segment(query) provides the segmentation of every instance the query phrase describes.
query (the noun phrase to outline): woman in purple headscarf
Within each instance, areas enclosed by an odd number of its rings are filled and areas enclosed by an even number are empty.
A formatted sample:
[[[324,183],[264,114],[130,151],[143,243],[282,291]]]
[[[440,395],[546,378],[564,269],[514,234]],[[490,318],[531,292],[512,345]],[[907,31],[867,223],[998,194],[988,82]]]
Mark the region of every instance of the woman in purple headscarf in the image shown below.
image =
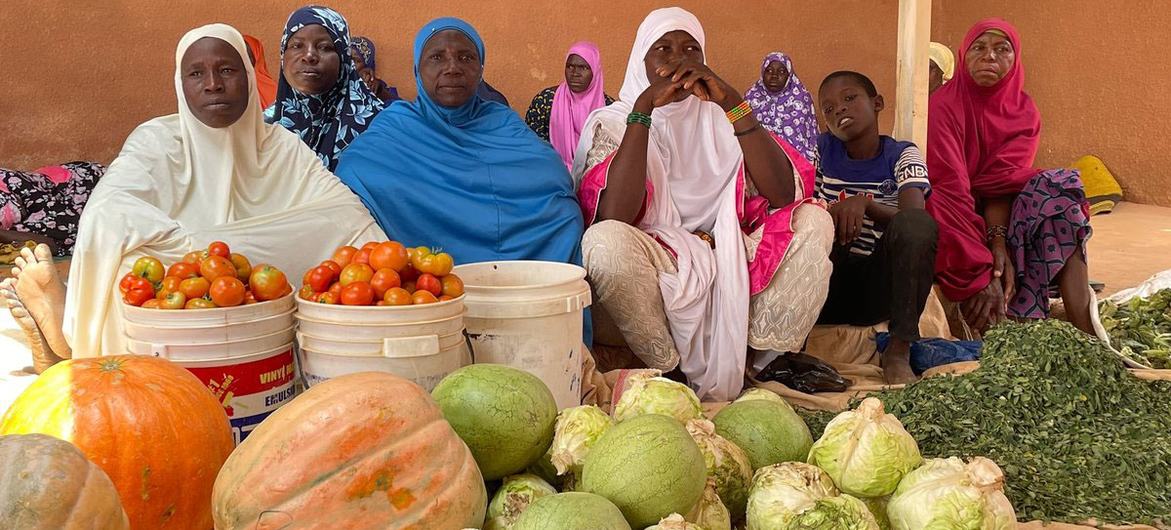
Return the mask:
[[[383,80],[377,77],[376,70],[376,46],[368,37],[358,36],[352,39],[351,48],[354,63],[360,77],[370,91],[384,103],[388,104],[396,100],[401,99],[395,87],[389,85]]]
[[[604,83],[599,50],[593,42],[581,41],[571,46],[566,57],[564,79],[559,86],[547,88],[534,97],[526,113],[525,121],[532,130],[543,139],[550,142],[566,164],[567,168],[572,168],[574,156],[584,123],[592,111],[611,104],[614,100],[604,93]]]
[[[813,157],[819,132],[811,94],[797,76],[793,69],[790,57],[782,52],[772,52],[766,56],[761,68],[761,78],[746,92],[745,97],[752,107],[758,121],[771,132],[784,139],[809,159]]]

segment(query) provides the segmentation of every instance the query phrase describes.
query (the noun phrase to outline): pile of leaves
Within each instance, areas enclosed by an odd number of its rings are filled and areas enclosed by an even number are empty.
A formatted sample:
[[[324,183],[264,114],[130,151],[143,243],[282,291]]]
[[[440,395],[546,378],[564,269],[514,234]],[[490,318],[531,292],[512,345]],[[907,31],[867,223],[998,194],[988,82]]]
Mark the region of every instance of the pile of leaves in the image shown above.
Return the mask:
[[[1107,300],[1098,305],[1101,322],[1115,348],[1124,355],[1147,366],[1159,369],[1171,368],[1171,289],[1163,289],[1147,297],[1135,297],[1125,302],[1119,303]]]

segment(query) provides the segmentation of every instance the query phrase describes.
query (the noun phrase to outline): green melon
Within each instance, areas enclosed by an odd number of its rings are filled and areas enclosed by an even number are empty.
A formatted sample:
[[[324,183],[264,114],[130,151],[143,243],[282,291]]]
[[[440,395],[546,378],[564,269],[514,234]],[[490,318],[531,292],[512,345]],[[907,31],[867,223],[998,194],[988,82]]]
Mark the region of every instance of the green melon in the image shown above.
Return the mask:
[[[653,414],[633,417],[611,428],[596,442],[587,456],[583,467],[581,489],[604,497],[615,504],[634,528],[647,528],[670,514],[688,512],[702,496],[706,482],[706,471],[703,454],[683,425],[671,417]]]
[[[787,403],[757,399],[731,403],[722,409],[712,420],[716,427],[716,433],[734,443],[746,452],[754,471],[770,465],[786,462],[804,462],[814,441],[806,424]]]
[[[589,493],[569,492],[539,498],[526,509],[512,526],[510,530],[631,530],[621,511],[612,503],[603,497]]]
[[[503,365],[479,364],[464,367],[446,376],[432,392],[445,418],[471,451],[485,480],[490,481],[521,472],[543,456],[551,444],[557,411],[555,399],[544,383],[529,373]]]

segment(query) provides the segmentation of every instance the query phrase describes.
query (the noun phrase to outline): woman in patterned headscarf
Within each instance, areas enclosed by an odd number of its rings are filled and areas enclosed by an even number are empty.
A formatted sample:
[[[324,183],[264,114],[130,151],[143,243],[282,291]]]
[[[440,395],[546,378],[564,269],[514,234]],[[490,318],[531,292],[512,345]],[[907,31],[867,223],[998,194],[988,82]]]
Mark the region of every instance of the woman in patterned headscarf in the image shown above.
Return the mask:
[[[325,166],[332,170],[336,168],[339,155],[358,135],[365,131],[373,118],[385,106],[363,83],[351,56],[351,41],[347,22],[341,14],[329,8],[317,6],[306,6],[290,15],[281,40],[281,69],[276,102],[265,112],[266,122],[278,124],[295,133],[315,151]]]
[[[389,85],[377,76],[376,69],[376,47],[373,41],[366,37],[358,36],[352,39],[352,45],[353,59],[358,72],[362,80],[375,96],[385,104],[401,99],[395,87]]]
[[[781,52],[772,52],[766,56],[761,67],[761,78],[745,93],[745,99],[752,105],[756,117],[766,129],[782,138],[805,155],[807,159],[812,159],[819,133],[811,94],[796,75],[790,57]]]

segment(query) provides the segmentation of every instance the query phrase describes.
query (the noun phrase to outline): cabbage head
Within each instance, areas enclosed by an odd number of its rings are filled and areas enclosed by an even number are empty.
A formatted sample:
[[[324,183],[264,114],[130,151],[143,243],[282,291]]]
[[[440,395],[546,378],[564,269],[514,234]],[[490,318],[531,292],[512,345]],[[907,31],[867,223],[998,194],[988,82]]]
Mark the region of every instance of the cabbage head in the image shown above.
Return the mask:
[[[558,492],[551,486],[539,477],[531,474],[522,474],[505,477],[501,486],[490,501],[487,512],[487,519],[484,530],[506,530],[510,528],[530,504],[541,497],[554,495]]]
[[[905,475],[923,462],[916,442],[895,416],[885,413],[882,402],[876,398],[866,398],[856,410],[841,413],[827,425],[821,438],[814,443],[809,453],[808,462],[826,471],[840,490],[851,495],[867,498],[891,495]]]
[[[628,381],[628,386],[621,395],[613,411],[614,419],[620,422],[632,417],[649,414],[658,414],[672,417],[685,425],[689,420],[704,418],[700,401],[694,391],[686,385],[663,377],[637,378]]]
[[[778,394],[772,391],[762,388],[754,387],[748,389],[741,394],[734,402],[739,402],[757,399],[778,402],[784,402],[784,399]]]
[[[709,478],[714,479],[718,495],[732,515],[733,520],[742,520],[753,476],[753,470],[748,456],[739,446],[715,433],[715,426],[711,421],[703,419],[689,421],[686,427],[703,454]]]
[[[684,517],[678,514],[672,514],[667,517],[662,519],[658,524],[649,527],[645,530],[708,530],[698,525],[687,521]]]
[[[815,466],[796,462],[787,462],[764,467],[756,471],[752,482],[747,505],[747,530],[782,530],[793,528],[800,515],[813,507],[823,498],[838,496],[839,492],[828,475]]]
[[[572,472],[579,477],[585,458],[593,444],[614,424],[614,420],[596,406],[579,406],[562,410],[557,416],[552,443],[549,450],[550,459],[558,475],[565,475]]]
[[[931,459],[905,477],[887,505],[887,513],[893,530],[927,530],[939,528],[962,530],[1013,530],[1017,527],[1015,511],[1003,491],[1004,476],[999,467],[989,459],[976,457],[966,464],[957,457],[945,459]]]
[[[690,512],[686,515],[685,519],[706,530],[731,530],[731,516],[728,509],[721,500],[716,490],[715,481],[709,477],[703,495]]]

